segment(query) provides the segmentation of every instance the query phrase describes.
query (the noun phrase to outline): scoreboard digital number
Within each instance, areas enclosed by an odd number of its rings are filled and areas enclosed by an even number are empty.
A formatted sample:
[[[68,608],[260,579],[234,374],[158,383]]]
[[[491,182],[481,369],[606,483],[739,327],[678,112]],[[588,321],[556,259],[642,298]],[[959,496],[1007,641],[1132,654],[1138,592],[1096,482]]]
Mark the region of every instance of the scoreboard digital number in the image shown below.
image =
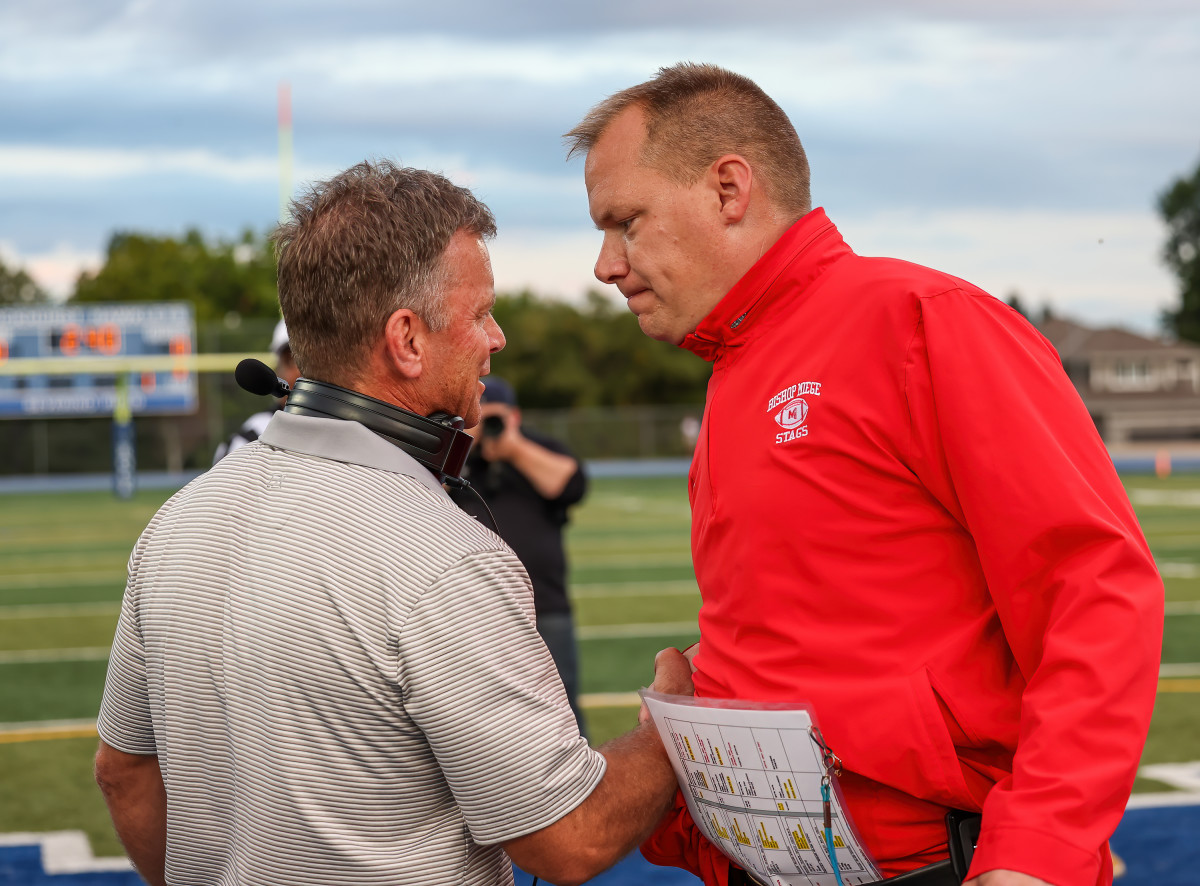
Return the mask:
[[[119,380],[123,380],[129,406],[134,415],[189,414],[198,408],[197,374],[187,359],[195,350],[195,323],[191,304],[181,303],[0,308],[0,418],[111,416],[117,403]]]

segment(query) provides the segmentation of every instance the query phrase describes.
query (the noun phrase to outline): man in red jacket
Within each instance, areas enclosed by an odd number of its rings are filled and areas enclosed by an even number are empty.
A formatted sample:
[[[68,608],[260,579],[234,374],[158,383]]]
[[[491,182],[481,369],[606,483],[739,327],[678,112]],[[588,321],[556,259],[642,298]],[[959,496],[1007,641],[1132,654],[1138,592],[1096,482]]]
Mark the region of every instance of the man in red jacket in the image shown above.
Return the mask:
[[[568,136],[572,152],[583,152],[590,213],[604,237],[595,276],[618,287],[647,335],[687,348],[715,365],[689,481],[693,560],[703,600],[695,680],[697,696],[813,703],[827,740],[846,765],[841,786],[857,828],[886,876],[921,869],[947,857],[946,810],[982,811],[982,831],[967,878],[975,886],[1044,883],[1085,886],[1112,880],[1107,839],[1120,821],[1148,728],[1156,689],[1163,612],[1161,580],[1108,454],[1051,346],[1015,311],[965,281],[902,261],[856,256],[821,209],[811,209],[806,157],[786,114],[750,80],[713,66],[681,64],[602,102]],[[689,868],[713,885],[745,877],[702,838],[680,800],[642,851],[653,861]]]

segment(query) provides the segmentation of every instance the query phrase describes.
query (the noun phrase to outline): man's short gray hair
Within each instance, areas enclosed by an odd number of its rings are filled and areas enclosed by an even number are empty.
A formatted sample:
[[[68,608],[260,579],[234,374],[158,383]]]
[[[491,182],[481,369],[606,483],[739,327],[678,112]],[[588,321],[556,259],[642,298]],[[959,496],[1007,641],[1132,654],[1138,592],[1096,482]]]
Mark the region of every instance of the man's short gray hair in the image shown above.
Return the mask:
[[[273,234],[277,256],[279,298],[296,361],[305,376],[336,383],[354,380],[361,372],[388,319],[397,310],[408,307],[436,332],[449,322],[444,294],[445,269],[441,260],[454,234],[461,230],[486,239],[496,235],[495,221],[489,209],[468,190],[435,173],[382,162],[363,162],[325,182],[314,185],[291,205],[292,219],[280,224]]]

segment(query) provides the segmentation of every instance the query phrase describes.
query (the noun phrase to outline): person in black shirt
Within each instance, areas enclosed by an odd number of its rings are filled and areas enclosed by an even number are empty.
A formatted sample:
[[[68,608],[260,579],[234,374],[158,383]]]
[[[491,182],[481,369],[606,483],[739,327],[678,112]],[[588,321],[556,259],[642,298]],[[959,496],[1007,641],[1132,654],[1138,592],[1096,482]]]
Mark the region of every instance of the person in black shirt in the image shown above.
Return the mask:
[[[586,735],[578,703],[578,669],[573,617],[566,589],[567,566],[563,538],[569,508],[583,499],[588,481],[581,463],[557,440],[523,428],[514,390],[505,379],[490,375],[483,378],[482,421],[468,432],[476,438],[464,474],[491,509],[500,535],[513,550],[528,572],[534,591],[537,627],[557,666],[581,732]],[[456,497],[466,511],[480,517],[480,504],[471,496]]]

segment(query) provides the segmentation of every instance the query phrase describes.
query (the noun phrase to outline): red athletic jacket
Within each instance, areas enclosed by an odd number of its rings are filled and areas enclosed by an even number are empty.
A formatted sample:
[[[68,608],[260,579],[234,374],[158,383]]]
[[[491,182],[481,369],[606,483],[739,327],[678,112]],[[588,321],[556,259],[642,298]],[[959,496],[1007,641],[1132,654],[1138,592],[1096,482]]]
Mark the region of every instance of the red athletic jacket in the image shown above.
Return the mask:
[[[846,766],[841,783],[850,813],[885,874],[892,875],[946,857],[946,808],[984,811],[983,831],[970,875],[1007,867],[1065,886],[1090,886],[1112,879],[1106,841],[1121,818],[1147,732],[1157,685],[1163,613],[1162,582],[1107,452],[1052,347],[1014,310],[964,281],[907,262],[857,256],[819,208],[801,219],[732,289],[683,345],[715,364],[690,479],[693,560],[703,600],[695,681],[697,696],[812,702],[825,737]],[[684,867],[724,885],[728,863],[696,830],[679,797],[676,809],[642,848],[650,861]]]

